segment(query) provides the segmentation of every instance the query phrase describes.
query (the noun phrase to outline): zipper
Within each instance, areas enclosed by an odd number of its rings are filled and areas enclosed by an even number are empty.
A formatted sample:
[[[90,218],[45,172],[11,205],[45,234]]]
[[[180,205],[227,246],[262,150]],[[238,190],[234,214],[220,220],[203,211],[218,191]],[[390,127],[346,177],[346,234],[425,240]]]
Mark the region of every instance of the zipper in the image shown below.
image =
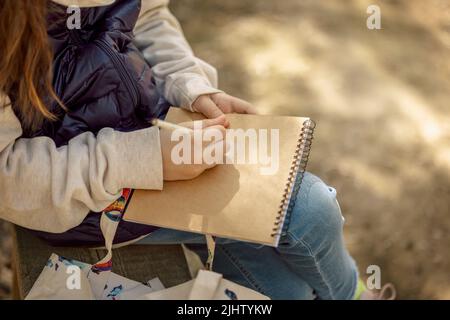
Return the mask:
[[[109,44],[105,43],[104,40],[96,40],[95,45],[108,55],[111,59],[125,85],[130,96],[135,106],[139,106],[140,102],[140,96],[139,91],[135,82],[135,81],[126,67],[124,63],[110,47]]]

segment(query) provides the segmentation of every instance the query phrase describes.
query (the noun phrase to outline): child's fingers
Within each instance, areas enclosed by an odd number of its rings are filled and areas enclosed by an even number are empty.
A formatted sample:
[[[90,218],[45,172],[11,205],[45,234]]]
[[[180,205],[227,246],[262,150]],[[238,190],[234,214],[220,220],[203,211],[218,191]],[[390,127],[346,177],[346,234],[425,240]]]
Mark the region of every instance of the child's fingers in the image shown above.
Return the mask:
[[[222,125],[215,125],[206,128],[203,133],[203,135],[210,136],[214,136],[216,139],[220,134],[221,139],[219,140],[221,140],[225,139],[226,133],[226,128]],[[217,140],[218,142],[218,139]]]
[[[202,128],[206,128],[219,125],[225,127],[225,125],[227,121],[226,116],[223,114],[218,117],[212,119],[208,119],[202,120]]]
[[[229,147],[225,140],[223,140],[216,142],[209,145],[204,149],[203,156],[203,165],[205,168],[205,170],[214,167],[219,164],[223,164],[226,163],[226,154],[228,151]]]
[[[206,128],[202,133],[202,138],[203,136],[202,143],[202,148],[208,147],[209,145],[217,143],[221,141],[224,141],[226,136],[226,129],[221,125],[217,125]]]
[[[188,122],[184,122],[179,124],[181,126],[192,129],[198,129],[196,128],[203,129],[217,125],[225,126],[227,122],[226,116],[222,114],[222,115],[216,118],[210,119],[200,120]]]
[[[199,98],[195,106],[194,105],[195,109],[202,113],[205,116],[210,119],[217,118],[224,114],[223,113],[209,96],[205,95],[200,97]]]
[[[229,148],[226,141],[226,130],[223,126],[219,125],[215,125],[207,128],[202,131],[202,139],[200,144],[199,141],[194,139],[193,144],[193,152],[200,152],[202,156],[202,164],[206,166],[206,168],[210,168],[218,164],[224,164],[225,156]],[[219,160],[216,156],[213,155],[221,154],[222,155]]]
[[[257,110],[256,109],[253,105],[246,101],[235,97],[231,97],[230,103],[234,111],[238,113],[251,114],[257,114]]]

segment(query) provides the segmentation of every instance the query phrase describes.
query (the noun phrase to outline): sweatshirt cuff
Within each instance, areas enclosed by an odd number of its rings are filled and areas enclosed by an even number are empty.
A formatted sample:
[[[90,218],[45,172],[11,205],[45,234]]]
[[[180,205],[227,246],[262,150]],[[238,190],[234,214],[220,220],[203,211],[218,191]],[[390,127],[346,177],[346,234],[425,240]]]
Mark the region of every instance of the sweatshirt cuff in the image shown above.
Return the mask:
[[[163,186],[163,168],[159,129],[155,127],[125,133],[123,132],[116,132],[115,140],[116,152],[115,160],[111,166],[112,174],[116,176],[119,188],[126,188],[150,190],[162,190]]]
[[[198,75],[185,75],[185,77],[177,79],[177,81],[173,84],[173,88],[169,91],[175,93],[174,101],[176,105],[184,109],[194,112],[192,105],[196,101],[199,96],[207,94],[221,93],[223,91],[213,87],[206,78]]]

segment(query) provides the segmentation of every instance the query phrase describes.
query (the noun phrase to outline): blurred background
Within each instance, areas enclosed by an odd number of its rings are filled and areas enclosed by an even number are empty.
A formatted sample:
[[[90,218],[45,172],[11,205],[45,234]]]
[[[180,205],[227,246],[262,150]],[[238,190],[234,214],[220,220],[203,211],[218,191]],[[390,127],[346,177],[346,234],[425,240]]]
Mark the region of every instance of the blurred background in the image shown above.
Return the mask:
[[[393,282],[403,299],[450,299],[450,55],[450,0],[387,0],[383,1],[349,0],[320,1],[314,0],[172,0],[171,8],[180,21],[196,54],[218,68],[221,88],[227,92],[251,101],[262,113],[287,115],[310,116],[318,123],[309,170],[337,189],[342,210],[346,220],[345,235],[351,253],[359,264],[361,276],[365,277],[368,265],[381,266],[382,282]],[[0,297],[8,298],[11,286],[10,253],[11,242],[6,223],[0,223]],[[369,30],[366,26],[367,8],[371,3],[381,7],[382,30]]]

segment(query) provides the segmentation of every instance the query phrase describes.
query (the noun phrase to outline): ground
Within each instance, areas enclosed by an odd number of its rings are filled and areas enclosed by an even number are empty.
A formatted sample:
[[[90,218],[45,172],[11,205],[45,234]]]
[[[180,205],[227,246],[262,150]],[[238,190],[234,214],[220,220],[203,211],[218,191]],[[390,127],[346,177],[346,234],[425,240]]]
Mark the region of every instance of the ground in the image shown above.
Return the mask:
[[[272,0],[173,0],[171,7],[179,19],[196,54],[219,68],[221,88],[230,93],[249,100],[264,113],[309,116],[318,123],[309,170],[337,189],[341,207],[346,219],[345,234],[348,247],[358,264],[363,278],[369,265],[381,266],[383,282],[394,282],[402,299],[450,298],[450,218],[450,59],[450,2],[446,0],[392,0],[388,1],[342,0],[331,1],[295,0],[276,1]],[[10,283],[8,233],[2,229],[0,234],[5,240],[0,243],[0,294],[8,294]],[[366,28],[367,8],[373,2],[381,7],[382,30],[370,30]]]

